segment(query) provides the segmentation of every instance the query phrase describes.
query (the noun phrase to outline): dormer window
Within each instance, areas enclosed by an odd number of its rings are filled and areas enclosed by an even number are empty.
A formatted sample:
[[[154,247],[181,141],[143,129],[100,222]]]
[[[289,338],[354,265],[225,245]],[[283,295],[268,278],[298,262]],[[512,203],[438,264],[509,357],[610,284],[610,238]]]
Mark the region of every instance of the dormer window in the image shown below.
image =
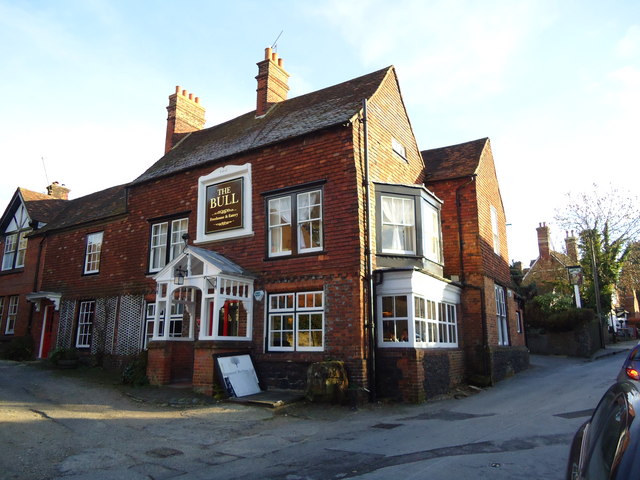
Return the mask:
[[[27,240],[26,235],[31,231],[29,225],[29,218],[24,206],[20,205],[21,206],[17,209],[5,231],[6,234],[4,244],[4,253],[2,261],[2,271],[24,267],[27,247]]]

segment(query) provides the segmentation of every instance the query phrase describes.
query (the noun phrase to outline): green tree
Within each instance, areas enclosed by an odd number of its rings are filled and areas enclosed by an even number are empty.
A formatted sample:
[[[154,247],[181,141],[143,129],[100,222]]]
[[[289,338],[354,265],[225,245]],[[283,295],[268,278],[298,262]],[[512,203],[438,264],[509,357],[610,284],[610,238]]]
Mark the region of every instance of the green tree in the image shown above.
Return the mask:
[[[556,221],[565,228],[579,231],[579,246],[581,257],[580,262],[584,270],[584,284],[581,292],[585,306],[593,307],[604,314],[611,309],[611,296],[618,282],[622,266],[630,252],[630,245],[640,236],[640,217],[637,212],[640,208],[638,197],[610,186],[609,189],[602,189],[594,184],[592,190],[577,194],[567,194],[567,204],[563,209],[556,212]]]

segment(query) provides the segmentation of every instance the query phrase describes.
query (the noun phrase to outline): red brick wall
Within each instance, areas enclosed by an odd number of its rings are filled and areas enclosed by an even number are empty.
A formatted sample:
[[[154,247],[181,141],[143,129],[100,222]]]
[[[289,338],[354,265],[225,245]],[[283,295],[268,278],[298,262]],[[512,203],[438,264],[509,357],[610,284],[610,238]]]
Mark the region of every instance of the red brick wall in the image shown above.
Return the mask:
[[[19,295],[18,312],[14,330],[14,336],[23,336],[29,334],[29,323],[33,304],[27,301],[25,295],[36,290],[35,282],[37,278],[39,253],[41,240],[40,238],[30,238],[28,241],[24,267],[19,269],[4,271],[0,271],[0,297],[4,297],[4,307],[0,321],[0,337],[4,335],[6,326],[6,320],[10,296]],[[4,252],[4,238],[0,238],[0,263]],[[34,341],[38,346],[39,338],[34,337]]]

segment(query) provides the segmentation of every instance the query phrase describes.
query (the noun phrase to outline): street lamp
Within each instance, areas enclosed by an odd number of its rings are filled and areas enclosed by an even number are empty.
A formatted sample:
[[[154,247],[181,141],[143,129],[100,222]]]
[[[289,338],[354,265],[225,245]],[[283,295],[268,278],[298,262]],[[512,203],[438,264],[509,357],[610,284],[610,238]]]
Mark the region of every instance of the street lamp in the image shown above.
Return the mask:
[[[177,285],[182,285],[184,284],[184,280],[187,273],[187,271],[181,268],[183,267],[179,266],[175,269],[174,276],[174,284]]]

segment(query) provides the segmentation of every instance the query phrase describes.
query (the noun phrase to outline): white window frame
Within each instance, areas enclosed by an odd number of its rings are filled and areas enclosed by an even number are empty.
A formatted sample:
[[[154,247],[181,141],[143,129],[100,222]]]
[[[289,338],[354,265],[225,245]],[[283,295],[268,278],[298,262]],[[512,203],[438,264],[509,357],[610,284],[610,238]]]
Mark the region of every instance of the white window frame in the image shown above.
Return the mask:
[[[95,310],[96,304],[95,300],[88,300],[79,302],[77,331],[76,334],[76,348],[90,348],[91,346],[93,325],[95,320]]]
[[[399,141],[396,138],[392,137],[391,140],[392,148],[393,152],[394,152],[400,156],[403,160],[407,161],[406,150],[405,146]]]
[[[88,234],[86,238],[86,246],[84,268],[84,274],[90,274],[99,273],[100,269],[102,244],[104,232],[93,232],[95,233]]]
[[[440,220],[440,211],[424,200],[422,202],[422,221],[423,243],[423,256],[432,261],[438,263],[442,263],[441,223]]]
[[[323,188],[313,188],[306,190],[298,190],[269,197],[267,203],[268,257],[285,256],[318,252],[324,250],[323,213]],[[306,237],[311,241],[315,238],[318,242],[314,245],[306,246],[302,243]],[[289,248],[284,247],[288,244]]]
[[[312,252],[321,251],[323,247],[323,193],[321,188],[298,193],[296,196],[297,228],[297,237],[298,253],[302,254]],[[314,246],[303,246],[302,244],[304,237],[303,230],[308,227],[310,242],[314,237],[314,231],[318,238],[318,244]],[[315,195],[317,200],[312,200]]]
[[[506,346],[510,345],[508,329],[508,322],[506,302],[506,295],[505,288],[499,285],[494,285],[496,304],[496,311],[498,335],[498,344],[501,345]]]
[[[411,311],[410,304],[412,296],[407,294],[400,294],[398,295],[381,295],[379,298],[379,309],[383,343],[392,344],[402,344],[409,345],[410,337],[410,331],[409,320],[411,316]],[[404,298],[405,307],[402,311],[400,299]],[[384,299],[388,299],[386,303]]]
[[[4,252],[2,264],[2,270],[9,270],[14,268],[14,261],[16,256],[17,246],[18,240],[17,242],[18,235],[17,233],[13,233],[5,236],[4,248]]]
[[[269,351],[307,352],[324,351],[325,335],[325,300],[323,291],[308,291],[304,292],[293,292],[273,294],[268,295],[268,339],[267,343]],[[320,335],[320,344],[310,345],[305,339],[309,339],[315,335]],[[314,315],[320,322],[320,328],[312,326]],[[278,334],[279,344],[274,344],[275,334]],[[284,336],[287,336],[285,346]]]
[[[437,301],[418,294],[402,294],[388,295],[379,295],[378,307],[379,311],[379,325],[383,332],[381,336],[382,346],[392,347],[441,348],[458,348],[457,312],[457,308],[455,304],[444,301]],[[392,315],[385,317],[384,297],[407,297],[407,316]],[[385,321],[396,321],[396,340],[385,339],[384,326]],[[407,340],[402,341],[402,333],[398,333],[397,322],[401,324],[406,321],[407,331]]]
[[[269,198],[268,203],[268,249],[270,257],[292,255],[292,250],[291,246],[292,240],[292,235],[291,196]],[[289,247],[284,246],[288,235]]]
[[[182,235],[188,232],[188,218],[184,217],[171,220],[152,223],[150,235],[149,268],[149,272],[158,272],[168,263],[182,253],[184,243],[182,239]]]
[[[498,212],[496,208],[492,205],[490,206],[491,220],[492,235],[493,249],[495,254],[499,256],[501,252],[500,245],[500,236],[499,231]]]
[[[198,179],[198,207],[196,233],[196,238],[194,242],[196,244],[251,235],[254,233],[252,229],[252,173],[251,163],[241,165],[228,165],[217,169],[209,174]],[[206,197],[207,187],[216,184],[238,179],[243,178],[243,227],[209,234],[205,233],[206,213]]]
[[[383,194],[380,198],[381,200],[381,251],[385,253],[407,255],[416,255],[416,232],[415,197]],[[392,238],[391,245],[385,245],[386,232],[391,232]],[[398,212],[398,207],[400,207],[401,217],[395,216]]]
[[[5,335],[10,335],[14,334],[15,330],[15,325],[17,320],[19,299],[19,295],[14,295],[9,297],[5,330]]]

